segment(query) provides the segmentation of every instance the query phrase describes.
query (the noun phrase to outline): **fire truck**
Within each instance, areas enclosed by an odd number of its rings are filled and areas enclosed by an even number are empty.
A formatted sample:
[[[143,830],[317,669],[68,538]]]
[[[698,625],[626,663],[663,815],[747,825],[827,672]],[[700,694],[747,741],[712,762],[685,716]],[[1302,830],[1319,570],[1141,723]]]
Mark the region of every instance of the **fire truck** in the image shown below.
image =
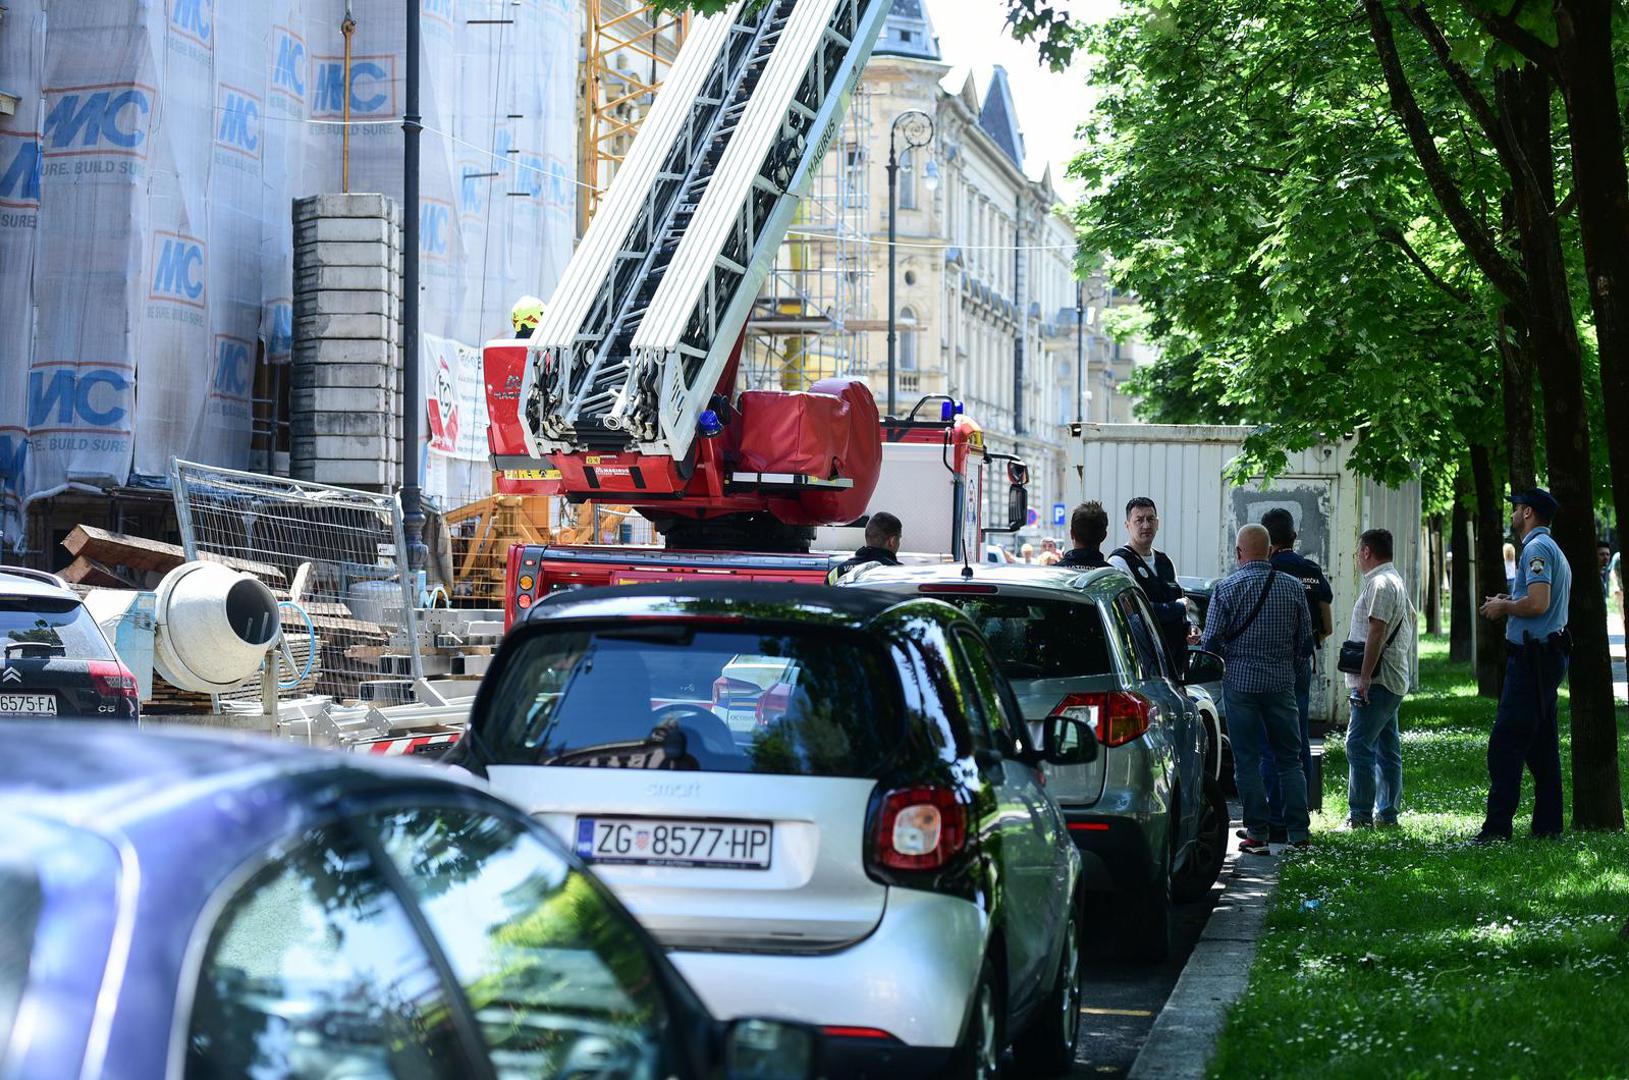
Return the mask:
[[[854,548],[869,512],[886,508],[904,521],[906,548],[949,559],[972,559],[986,532],[1015,530],[1027,515],[1024,462],[988,452],[979,426],[950,399],[924,399],[906,418],[881,417],[865,383],[849,378],[823,379],[804,392],[736,388],[748,316],[785,234],[839,125],[889,8],[889,0],[769,0],[737,4],[697,21],[531,338],[490,341],[483,350],[493,463],[501,490],[632,505],[664,539],[661,547],[516,546],[509,553],[506,604],[509,620],[554,589],[718,575],[776,581],[819,581]],[[997,529],[982,524],[990,472],[1005,464],[1007,520]]]

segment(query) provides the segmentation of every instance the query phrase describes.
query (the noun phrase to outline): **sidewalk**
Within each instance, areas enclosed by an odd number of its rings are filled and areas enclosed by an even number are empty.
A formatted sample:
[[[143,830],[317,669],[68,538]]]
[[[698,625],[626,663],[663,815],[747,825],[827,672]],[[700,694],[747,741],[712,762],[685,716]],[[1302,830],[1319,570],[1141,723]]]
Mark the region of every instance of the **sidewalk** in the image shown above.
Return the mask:
[[[1269,901],[1276,885],[1280,858],[1234,857],[1222,882],[1224,890],[1175,987],[1156,1020],[1142,1050],[1128,1075],[1129,1080],[1203,1080],[1230,1008],[1245,992]]]

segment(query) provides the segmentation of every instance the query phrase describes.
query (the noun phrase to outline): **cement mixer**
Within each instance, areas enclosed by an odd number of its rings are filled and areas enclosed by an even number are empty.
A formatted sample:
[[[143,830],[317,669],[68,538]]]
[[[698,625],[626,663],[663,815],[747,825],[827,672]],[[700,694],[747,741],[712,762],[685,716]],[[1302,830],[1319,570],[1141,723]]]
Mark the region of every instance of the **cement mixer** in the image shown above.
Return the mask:
[[[144,594],[107,590],[87,598],[87,604],[143,687],[151,685],[148,664],[168,683],[181,690],[216,695],[238,689],[259,671],[266,710],[275,712],[277,690],[295,687],[309,672],[315,653],[315,635],[310,619],[297,604],[278,600],[267,586],[253,576],[210,561],[190,561],[168,572],[157,588],[150,616],[136,624],[150,635],[150,642],[138,639],[133,645],[128,626],[115,635],[111,629]],[[301,671],[282,629],[284,605],[303,617],[313,642]],[[279,667],[286,667],[290,677],[279,680]]]

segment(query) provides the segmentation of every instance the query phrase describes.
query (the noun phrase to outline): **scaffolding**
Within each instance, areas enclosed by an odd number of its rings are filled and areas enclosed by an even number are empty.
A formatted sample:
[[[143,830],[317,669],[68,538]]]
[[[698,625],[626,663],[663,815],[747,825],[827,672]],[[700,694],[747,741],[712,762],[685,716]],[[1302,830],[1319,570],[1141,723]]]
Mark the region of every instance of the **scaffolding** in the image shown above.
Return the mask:
[[[689,26],[690,15],[655,10],[654,6],[625,0],[585,0],[581,174],[584,184],[579,202],[578,235],[583,234],[677,56]]]
[[[860,328],[870,304],[870,154],[872,126],[869,90],[856,87],[839,138],[834,139],[761,290],[748,323],[742,379],[746,388],[803,390],[825,377],[865,374],[867,333]]]

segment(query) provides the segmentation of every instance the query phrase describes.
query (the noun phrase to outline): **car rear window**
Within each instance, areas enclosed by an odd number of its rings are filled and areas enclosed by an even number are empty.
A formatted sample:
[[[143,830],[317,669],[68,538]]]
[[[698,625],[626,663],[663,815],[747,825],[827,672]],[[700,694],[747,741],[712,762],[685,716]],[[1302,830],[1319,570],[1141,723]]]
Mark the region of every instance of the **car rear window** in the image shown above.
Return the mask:
[[[988,641],[1002,673],[1010,679],[1068,678],[1110,674],[1115,670],[1100,613],[1094,603],[1039,599],[1000,595],[940,596],[956,604],[976,623]]]
[[[870,778],[888,767],[903,737],[899,692],[891,663],[881,643],[823,629],[809,631],[716,629],[664,622],[634,629],[565,629],[528,635],[503,671],[485,715],[496,719],[478,732],[495,763]]]
[[[105,660],[113,659],[113,655],[103,635],[84,606],[78,600],[9,596],[0,596],[0,639],[7,657],[62,657]]]

